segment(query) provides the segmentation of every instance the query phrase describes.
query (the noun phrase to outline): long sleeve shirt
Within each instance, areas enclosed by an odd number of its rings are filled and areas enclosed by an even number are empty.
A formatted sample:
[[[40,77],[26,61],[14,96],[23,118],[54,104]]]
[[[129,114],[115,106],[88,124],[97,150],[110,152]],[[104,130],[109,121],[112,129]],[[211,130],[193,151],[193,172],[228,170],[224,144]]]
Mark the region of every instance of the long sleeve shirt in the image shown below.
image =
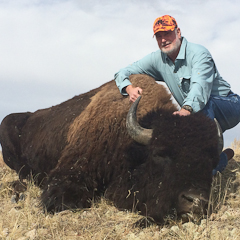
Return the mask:
[[[146,56],[142,59],[122,69],[117,73],[115,75],[116,84],[120,91],[124,95],[128,94],[123,89],[132,83],[129,80],[129,76],[133,74],[146,74],[152,76],[157,81],[164,81],[180,106],[187,105],[191,106],[193,108],[193,112],[197,112],[204,108],[209,99],[210,95],[223,96],[227,96],[230,90],[230,86],[220,75],[216,67],[212,57],[208,50],[203,46],[189,42],[183,37],[179,53],[174,63],[170,59],[166,54],[159,50]]]

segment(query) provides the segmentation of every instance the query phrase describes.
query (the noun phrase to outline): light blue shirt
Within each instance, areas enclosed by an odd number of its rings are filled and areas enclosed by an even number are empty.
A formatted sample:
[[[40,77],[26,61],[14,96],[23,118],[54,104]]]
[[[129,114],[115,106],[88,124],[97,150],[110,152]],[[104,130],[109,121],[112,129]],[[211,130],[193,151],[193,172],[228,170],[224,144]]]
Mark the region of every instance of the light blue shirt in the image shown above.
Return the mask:
[[[203,46],[189,42],[183,37],[179,53],[174,64],[167,55],[159,50],[148,55],[142,59],[122,69],[117,73],[115,75],[115,80],[118,88],[123,95],[128,95],[123,89],[127,86],[130,85],[129,76],[133,74],[146,74],[152,76],[157,81],[164,81],[180,106],[187,105],[191,106],[194,112],[197,112],[204,108],[209,99],[210,95],[221,96],[227,96],[230,90],[230,86],[220,75],[216,67],[212,57],[208,50]]]

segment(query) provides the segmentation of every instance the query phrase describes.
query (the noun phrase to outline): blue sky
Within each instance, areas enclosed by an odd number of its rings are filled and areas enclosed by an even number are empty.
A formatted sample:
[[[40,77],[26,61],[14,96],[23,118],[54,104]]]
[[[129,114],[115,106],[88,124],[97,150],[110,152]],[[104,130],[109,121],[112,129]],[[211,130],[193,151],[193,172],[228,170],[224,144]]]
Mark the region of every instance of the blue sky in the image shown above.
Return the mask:
[[[25,0],[0,0],[0,86],[1,92],[0,99],[0,121],[8,114],[15,112],[35,111],[39,109],[53,106],[81,93],[88,91],[112,79],[115,73],[121,68],[141,58],[151,52],[157,50],[157,45],[152,33],[152,24],[157,17],[168,14],[176,18],[183,35],[189,41],[201,44],[208,48],[212,55],[220,73],[231,85],[234,92],[240,94],[240,89],[238,69],[240,65],[240,49],[239,45],[240,33],[239,29],[240,21],[240,1],[232,0],[184,0],[180,1],[174,0],[164,1],[150,0],[146,1],[140,0],[107,1],[90,0],[86,1],[76,0],[49,1]],[[225,140],[225,146],[229,146],[235,138],[240,139],[240,125],[224,134]]]

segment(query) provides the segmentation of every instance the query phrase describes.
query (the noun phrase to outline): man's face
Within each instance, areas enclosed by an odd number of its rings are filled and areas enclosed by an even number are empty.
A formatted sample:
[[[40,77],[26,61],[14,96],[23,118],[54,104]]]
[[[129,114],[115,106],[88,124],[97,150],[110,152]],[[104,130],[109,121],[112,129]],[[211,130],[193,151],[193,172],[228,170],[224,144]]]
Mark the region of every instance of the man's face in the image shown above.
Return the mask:
[[[173,55],[178,54],[180,48],[181,42],[181,33],[179,28],[176,29],[172,31],[162,31],[158,32],[155,34],[158,45],[161,51],[165,53],[170,56]]]

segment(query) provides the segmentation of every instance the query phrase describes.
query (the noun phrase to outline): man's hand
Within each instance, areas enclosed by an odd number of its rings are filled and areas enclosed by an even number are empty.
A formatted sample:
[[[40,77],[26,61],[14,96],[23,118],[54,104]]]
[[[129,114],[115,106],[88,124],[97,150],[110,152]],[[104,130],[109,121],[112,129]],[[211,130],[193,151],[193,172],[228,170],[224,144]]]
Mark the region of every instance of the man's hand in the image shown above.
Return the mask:
[[[187,116],[191,114],[191,112],[182,108],[178,111],[173,112],[173,115]]]
[[[135,102],[135,101],[140,95],[141,93],[142,95],[142,89],[139,87],[133,87],[132,85],[128,85],[125,89],[129,96],[129,101],[134,102]]]

